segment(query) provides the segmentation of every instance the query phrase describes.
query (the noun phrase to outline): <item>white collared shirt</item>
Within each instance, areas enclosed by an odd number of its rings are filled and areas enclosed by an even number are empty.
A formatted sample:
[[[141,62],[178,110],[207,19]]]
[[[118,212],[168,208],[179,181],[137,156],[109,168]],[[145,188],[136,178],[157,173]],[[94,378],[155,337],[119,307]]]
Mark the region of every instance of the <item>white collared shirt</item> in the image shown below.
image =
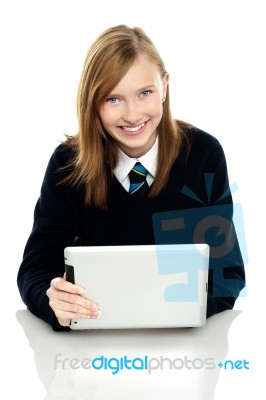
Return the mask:
[[[147,153],[142,156],[138,158],[131,158],[126,155],[122,150],[118,149],[118,161],[116,166],[114,170],[114,174],[123,187],[128,191],[130,186],[129,174],[134,165],[138,160],[148,171],[147,177],[146,179],[149,186],[153,183],[156,173],[157,166],[158,144],[158,135],[155,142],[152,147]]]

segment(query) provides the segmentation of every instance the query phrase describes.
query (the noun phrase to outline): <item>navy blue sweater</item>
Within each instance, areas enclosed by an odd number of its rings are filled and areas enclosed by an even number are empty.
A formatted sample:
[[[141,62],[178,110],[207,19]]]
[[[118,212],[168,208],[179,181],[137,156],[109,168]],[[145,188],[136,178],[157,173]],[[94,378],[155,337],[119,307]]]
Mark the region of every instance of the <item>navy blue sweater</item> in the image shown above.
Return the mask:
[[[53,278],[64,275],[64,248],[78,243],[84,246],[153,244],[158,243],[192,242],[193,219],[199,210],[200,215],[210,216],[216,206],[218,215],[226,209],[224,217],[228,220],[232,229],[232,200],[229,188],[226,162],[223,150],[217,139],[201,130],[192,128],[193,139],[187,162],[182,156],[178,157],[172,167],[166,188],[156,197],[151,199],[146,196],[136,199],[129,195],[115,177],[110,183],[108,192],[107,211],[91,206],[84,206],[84,189],[60,183],[67,174],[58,169],[70,161],[71,150],[62,144],[57,147],[51,157],[44,177],[40,196],[35,207],[33,228],[25,247],[23,258],[18,274],[18,285],[22,299],[30,311],[50,324],[54,330],[67,330],[59,324],[49,304],[46,292]],[[208,297],[207,317],[227,309],[232,309],[240,291],[245,286],[245,277],[243,264],[237,240],[232,245],[228,244],[228,251],[219,258],[214,254],[213,261],[210,265]],[[189,220],[190,233],[185,232],[181,239],[172,232],[158,232],[158,222],[161,216],[168,219],[175,218],[175,213],[182,214],[182,209]],[[224,242],[230,242],[231,232],[226,232]],[[211,248],[215,254],[215,244],[209,239]]]

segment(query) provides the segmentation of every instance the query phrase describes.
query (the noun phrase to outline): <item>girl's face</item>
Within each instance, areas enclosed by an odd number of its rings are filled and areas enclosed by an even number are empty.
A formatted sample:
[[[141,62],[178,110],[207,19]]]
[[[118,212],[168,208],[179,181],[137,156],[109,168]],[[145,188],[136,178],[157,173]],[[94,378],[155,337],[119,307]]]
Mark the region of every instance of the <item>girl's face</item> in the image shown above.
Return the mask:
[[[119,148],[130,157],[137,158],[143,155],[149,151],[155,142],[157,134],[157,128],[162,117],[163,109],[163,98],[166,94],[169,76],[166,73],[162,79],[157,66],[143,55],[139,55],[133,65],[126,74],[108,96],[99,109],[99,114],[104,127],[109,134],[115,139]]]

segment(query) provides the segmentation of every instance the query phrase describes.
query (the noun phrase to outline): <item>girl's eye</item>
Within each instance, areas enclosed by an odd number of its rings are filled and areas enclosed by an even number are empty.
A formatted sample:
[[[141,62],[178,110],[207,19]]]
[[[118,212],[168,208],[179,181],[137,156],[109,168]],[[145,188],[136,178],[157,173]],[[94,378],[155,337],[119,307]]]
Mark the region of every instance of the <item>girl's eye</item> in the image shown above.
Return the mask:
[[[106,102],[111,104],[115,104],[118,100],[117,98],[111,97],[107,99],[106,98]]]
[[[144,90],[143,93],[142,91],[140,95],[143,97],[146,97],[150,95],[151,94],[151,90]]]

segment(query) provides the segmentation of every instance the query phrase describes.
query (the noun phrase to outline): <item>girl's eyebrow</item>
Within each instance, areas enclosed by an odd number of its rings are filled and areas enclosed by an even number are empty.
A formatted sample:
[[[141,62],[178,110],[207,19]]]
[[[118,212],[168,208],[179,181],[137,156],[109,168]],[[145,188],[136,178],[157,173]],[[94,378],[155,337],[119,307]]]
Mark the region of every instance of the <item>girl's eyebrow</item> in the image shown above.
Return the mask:
[[[153,84],[149,84],[151,85],[147,85],[136,90],[136,92],[141,92],[148,89],[154,88],[156,86]],[[111,93],[107,96],[110,97],[123,97],[123,95],[116,93]]]

